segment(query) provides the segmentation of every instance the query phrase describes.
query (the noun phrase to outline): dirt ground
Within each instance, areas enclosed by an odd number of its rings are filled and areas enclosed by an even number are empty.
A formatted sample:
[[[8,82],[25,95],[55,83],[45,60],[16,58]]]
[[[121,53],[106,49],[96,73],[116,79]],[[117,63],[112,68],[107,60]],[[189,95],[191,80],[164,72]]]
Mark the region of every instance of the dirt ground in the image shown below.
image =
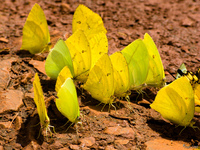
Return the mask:
[[[133,92],[131,95],[131,104],[124,100],[113,105],[117,106],[117,112],[112,108],[109,114],[107,106],[101,113],[102,105],[98,106],[98,102],[78,90],[81,114],[81,119],[82,125],[78,124],[76,133],[76,126],[72,125],[66,132],[66,130],[70,123],[63,127],[68,120],[60,114],[56,108],[54,101],[56,97],[55,86],[55,81],[50,80],[45,74],[44,67],[44,61],[48,53],[36,55],[31,55],[29,52],[20,50],[22,39],[22,31],[27,15],[36,1],[42,8],[46,16],[49,27],[52,42],[54,45],[59,38],[68,38],[72,33],[72,19],[74,11],[79,4],[84,4],[102,17],[107,31],[107,35],[109,43],[109,54],[121,50],[135,39],[142,38],[146,32],[150,34],[157,46],[161,56],[165,71],[167,82],[171,82],[173,78],[171,74],[175,75],[178,68],[184,62],[189,70],[196,71],[200,66],[200,0],[134,0],[126,0],[122,1],[118,0],[45,0],[41,1],[37,0],[0,0],[0,70],[0,150],[25,149],[25,150],[36,149],[60,149],[64,150],[71,149],[105,149],[109,150],[120,149],[148,149],[154,150],[165,149],[169,150],[178,149],[190,149],[197,148],[200,143],[200,131],[188,127],[179,135],[183,127],[177,127],[162,118],[160,114],[151,109],[149,105],[154,99],[158,90],[151,88],[145,89],[146,95],[141,96]],[[51,137],[44,137],[44,133],[38,137],[40,130],[39,120],[33,99],[33,92],[32,83],[35,72],[38,72],[40,77],[48,110],[48,114],[51,120],[51,125],[55,127],[56,133]],[[200,114],[195,114],[196,126],[200,127]]]

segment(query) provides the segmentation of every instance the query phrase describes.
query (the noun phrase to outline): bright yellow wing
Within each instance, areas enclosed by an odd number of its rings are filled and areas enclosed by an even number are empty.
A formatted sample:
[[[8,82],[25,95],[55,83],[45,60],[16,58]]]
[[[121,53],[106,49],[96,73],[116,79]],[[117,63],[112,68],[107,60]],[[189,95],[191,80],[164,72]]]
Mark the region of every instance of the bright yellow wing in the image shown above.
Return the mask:
[[[90,72],[88,78],[86,82],[83,86],[83,88],[89,92],[93,98],[97,99],[98,100],[102,103],[108,104],[112,104],[113,100],[114,100],[112,96],[114,95],[114,77],[112,64],[108,55],[109,54],[104,54],[96,63]]]
[[[35,77],[33,82],[34,92],[34,101],[37,107],[38,114],[40,119],[41,128],[43,129],[47,129],[49,125],[50,120],[47,114],[47,112],[44,100],[42,88],[40,82],[40,80],[37,73],[36,72]]]
[[[83,31],[79,30],[78,30],[75,32],[65,41],[70,52],[73,64],[74,72],[74,77],[75,79],[84,83],[86,81],[91,65],[91,52],[88,40]]]
[[[195,102],[196,105],[200,105],[200,68],[197,72],[196,75],[191,72],[187,71],[187,69],[184,63],[182,64],[181,65],[179,69],[182,73],[181,74],[177,73],[176,78],[178,78],[182,76],[186,76],[189,79],[192,86],[194,90],[194,94]],[[200,112],[200,109],[195,108],[195,112]]]
[[[149,34],[145,33],[143,41],[148,51],[149,57],[149,69],[147,78],[145,82],[147,85],[155,87],[162,87],[164,86],[166,81],[165,80],[165,75],[163,65],[157,48],[153,40],[150,36]]]
[[[150,105],[151,107],[152,108],[160,113],[163,117],[164,118],[176,124],[183,126],[192,126],[193,124],[191,121],[194,115],[194,96],[193,89],[190,83],[190,82],[186,76],[184,76],[182,77],[177,79],[170,84],[164,87],[158,92],[154,102]]]
[[[114,77],[115,93],[114,91],[115,95],[115,96],[119,97],[119,98],[128,96],[129,94],[128,89],[129,91],[130,85],[130,81],[129,74],[128,65],[125,58],[124,57],[121,52],[116,52],[114,53],[110,56],[110,57],[113,67],[114,73]]]
[[[137,39],[127,46],[121,51],[125,58],[127,62],[129,70],[130,84],[130,89],[132,90],[136,90],[140,89],[146,80],[148,74],[149,68],[149,58],[147,49],[144,43],[141,39]]]
[[[25,24],[23,28],[23,33],[22,44],[21,49],[25,50],[29,50],[29,52],[33,54],[40,53],[44,51],[49,50],[51,45],[50,42],[50,36],[47,23],[44,12],[43,11],[40,6],[36,3],[31,10],[29,14]]]
[[[56,80],[60,71],[66,66],[69,68],[73,76],[74,74],[74,72],[73,65],[70,53],[68,48],[65,42],[61,39],[59,39],[55,45],[50,51],[46,59],[45,64],[45,70],[47,75],[52,79]]]
[[[194,90],[195,94],[195,104],[200,105],[200,68],[199,68],[196,74],[196,75],[198,79],[197,84],[196,82]],[[198,112],[200,112],[199,110]]]
[[[195,94],[195,104],[200,105],[200,83],[196,83],[198,84],[195,84],[194,92]]]
[[[73,18],[72,25],[73,33],[74,33],[79,29],[83,30],[86,35],[88,39],[90,39],[96,34],[102,32],[106,33],[107,32],[105,28],[101,17],[96,13],[95,13],[91,10],[82,4],[78,6],[74,13]]]
[[[106,34],[104,32],[100,32],[102,33],[95,34],[89,41],[91,52],[91,69],[94,66],[97,61],[103,54],[108,53],[108,40]]]
[[[63,84],[67,78],[73,78],[73,77],[69,68],[67,67],[69,66],[65,66],[60,72],[56,81],[56,85],[55,88],[56,92],[58,92],[60,88]]]
[[[80,115],[79,106],[78,102],[76,89],[72,79],[71,78],[67,78],[62,85],[59,90],[57,94],[58,98],[56,100],[56,105],[59,111],[73,123],[75,123],[77,122]],[[58,78],[60,77],[59,75]]]

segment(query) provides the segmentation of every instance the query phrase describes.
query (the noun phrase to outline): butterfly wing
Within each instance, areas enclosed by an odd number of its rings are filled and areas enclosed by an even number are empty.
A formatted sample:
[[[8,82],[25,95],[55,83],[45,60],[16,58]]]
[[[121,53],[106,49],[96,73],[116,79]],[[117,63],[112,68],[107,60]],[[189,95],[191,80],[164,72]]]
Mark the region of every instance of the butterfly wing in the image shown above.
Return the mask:
[[[147,78],[145,82],[147,85],[157,87],[161,87],[165,85],[165,75],[163,65],[157,48],[153,40],[150,36],[150,35],[146,33],[143,40],[144,43],[147,48],[149,56],[149,69]]]
[[[43,11],[40,6],[36,3],[31,10],[29,14],[25,24],[23,28],[23,33],[22,44],[21,49],[25,50],[29,50],[32,54],[40,53],[46,50],[49,50],[50,48],[50,44],[49,46],[50,40],[50,36],[46,19],[45,15]]]
[[[86,36],[85,35],[83,31],[79,30],[78,30],[74,33],[65,41],[68,47],[72,58],[74,71],[74,75],[75,79],[80,81],[85,82],[87,78],[91,65],[91,53],[89,43]]]
[[[130,81],[129,74],[128,65],[125,58],[124,57],[121,52],[116,52],[111,55],[110,56],[111,61],[113,66],[114,74],[114,78],[115,92],[114,92],[117,97],[125,97],[129,94],[127,92],[129,89],[130,85]]]
[[[103,54],[108,53],[108,40],[106,34],[104,32],[100,32],[102,33],[95,34],[89,41],[91,52],[91,69],[94,66],[97,61]]]
[[[91,10],[85,6],[83,5],[79,5],[75,11],[73,16],[72,27],[73,33],[79,29],[83,30],[89,40],[91,38],[96,34],[102,32],[106,33],[107,32],[105,28],[101,17],[96,13],[95,13]]]
[[[90,72],[88,78],[86,82],[83,86],[83,88],[89,92],[93,98],[97,99],[98,100],[103,103],[108,104],[112,104],[113,100],[112,96],[114,95],[114,80],[113,69],[112,64],[108,55],[109,54],[104,54],[96,63]]]
[[[137,90],[145,81],[147,77],[149,68],[149,60],[148,53],[147,49],[145,45],[141,39],[137,39],[130,44],[121,51],[127,62],[129,70],[130,84],[130,89],[133,90]]]
[[[42,88],[40,82],[40,80],[37,73],[36,72],[35,77],[33,82],[34,92],[34,101],[37,107],[38,114],[40,119],[40,123],[42,128],[47,128],[49,124],[50,120],[47,114],[47,112],[44,100]]]
[[[65,66],[60,72],[56,81],[56,84],[55,89],[57,93],[67,78],[73,78],[73,77],[69,68],[67,67],[69,66]]]
[[[61,38],[56,44],[53,49],[52,48],[48,55],[45,64],[45,70],[47,75],[52,79],[57,79],[59,73],[66,65],[69,68],[73,76],[74,73],[72,61],[70,53],[68,48],[64,41]]]
[[[188,72],[186,67],[184,63],[182,63],[179,69],[180,69],[185,76],[189,79],[191,83],[194,88],[192,89],[194,89],[194,93],[195,103],[196,105],[200,105],[200,83],[197,82],[199,82],[199,78],[198,75],[199,77],[198,70],[195,76],[192,72]],[[182,76],[178,73],[177,72],[176,78],[180,78]],[[195,112],[200,112],[200,109],[195,108]]]
[[[187,77],[181,77],[163,88],[158,92],[154,102],[150,105],[151,107],[152,108],[160,113],[163,117],[164,118],[176,124],[183,126],[189,126],[194,115],[194,98],[193,89]]]
[[[196,83],[195,86],[194,90],[195,96],[195,104],[200,105],[200,83]]]
[[[183,72],[182,73],[186,74],[187,73],[187,69],[184,63],[182,63],[179,69]],[[181,77],[182,76],[178,73],[177,72],[176,79]]]
[[[76,123],[78,118],[80,115],[79,106],[78,102],[76,89],[72,79],[71,78],[67,78],[59,90],[57,94],[58,98],[56,100],[56,105],[59,111],[72,122],[75,123]]]

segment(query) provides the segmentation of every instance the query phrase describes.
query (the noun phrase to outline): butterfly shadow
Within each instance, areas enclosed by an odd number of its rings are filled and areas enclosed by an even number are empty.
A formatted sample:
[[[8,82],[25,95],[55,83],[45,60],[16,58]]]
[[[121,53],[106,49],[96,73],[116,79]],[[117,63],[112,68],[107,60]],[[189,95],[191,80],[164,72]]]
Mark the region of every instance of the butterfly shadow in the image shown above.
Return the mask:
[[[45,138],[42,132],[40,124],[40,120],[36,110],[38,109],[31,109],[29,108],[34,108],[35,106],[34,102],[32,98],[27,96],[27,97],[23,99],[24,106],[21,107],[19,111],[19,114],[21,114],[22,118],[26,118],[26,119],[21,125],[21,127],[18,132],[16,142],[21,144],[23,148],[24,147],[27,146],[31,141],[35,141],[36,142],[40,145],[44,142]],[[28,108],[30,109],[27,109]]]
[[[76,133],[76,129],[74,128],[74,124],[69,121],[66,117],[61,114],[59,110],[58,110],[54,101],[51,101],[49,106],[48,109],[48,114],[51,119],[50,122],[51,120],[50,124],[53,126],[54,126],[56,134],[57,133],[61,133],[59,134],[66,133]]]
[[[27,50],[18,50],[15,52],[16,54],[17,55],[21,58],[29,58],[30,59],[31,58],[35,60],[42,61],[44,61],[46,58],[48,54],[48,52],[41,53],[37,54],[32,54]]]
[[[32,117],[28,117],[26,121],[22,124],[20,129],[18,133],[16,142],[21,144],[23,148],[24,147],[27,146],[31,141],[35,141],[38,143],[36,144],[42,145],[42,144],[44,141],[44,136],[41,132],[41,128],[39,120],[39,116],[36,114]]]
[[[49,79],[51,80],[40,79],[41,85],[44,93],[47,93],[51,91],[51,92],[55,92],[55,88],[56,80],[53,80]]]
[[[30,58],[34,57],[34,54],[31,54],[29,51],[25,50],[18,50],[15,52],[17,56],[18,55],[20,58],[24,58],[29,57]]]
[[[151,88],[149,87],[147,88],[146,88],[143,90],[139,92],[137,91],[131,91],[131,95],[129,96],[130,100],[130,102],[131,102],[138,105],[138,104],[146,108],[150,108],[150,104],[152,103],[156,96],[156,92],[155,88]]]
[[[159,120],[152,118],[147,121],[148,126],[153,130],[159,133],[161,137],[167,139],[177,141],[182,141],[191,143],[191,139],[200,141],[199,133],[200,135],[200,131],[197,129],[196,128],[194,129],[190,127],[186,127],[180,126],[175,125],[166,120],[162,119]],[[200,125],[200,121],[198,124],[196,122],[195,127],[196,125],[199,126]]]

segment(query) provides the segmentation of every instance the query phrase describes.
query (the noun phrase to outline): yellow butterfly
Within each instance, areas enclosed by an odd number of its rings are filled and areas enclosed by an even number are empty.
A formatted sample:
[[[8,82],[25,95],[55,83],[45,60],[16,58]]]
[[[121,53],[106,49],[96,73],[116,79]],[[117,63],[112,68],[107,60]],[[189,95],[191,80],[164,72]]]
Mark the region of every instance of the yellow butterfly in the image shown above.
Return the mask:
[[[102,32],[95,34],[91,39],[90,37],[89,43],[91,51],[91,69],[94,66],[97,61],[103,54],[108,53],[108,40],[106,34],[103,32]]]
[[[67,78],[73,78],[73,74],[72,76],[70,69],[69,70],[68,66],[65,66],[60,72],[56,81],[56,84],[55,89],[57,93]]]
[[[178,70],[178,72],[176,76],[176,78],[179,78],[181,76],[185,76],[189,79],[192,86],[194,90],[194,94],[195,102],[196,105],[200,105],[200,69],[198,70],[196,74],[191,73],[193,72],[188,72],[184,63],[183,63]],[[200,112],[200,107],[198,106],[195,107],[195,112]]]
[[[70,70],[72,75],[74,75],[74,70],[71,56],[68,48],[64,41],[61,39],[59,39],[55,45],[53,49],[51,49],[46,59],[45,64],[45,70],[47,75],[52,79],[57,79],[59,72],[67,65]]]
[[[40,53],[44,51],[48,51],[49,50],[51,46],[50,41],[50,36],[47,23],[44,12],[43,11],[40,6],[36,3],[31,10],[29,14],[25,24],[23,28],[23,33],[22,44],[21,49],[25,50],[29,50],[29,52],[33,54]]]
[[[145,82],[146,81],[149,69],[149,56],[148,51],[144,43],[141,39],[137,39],[127,46],[121,51],[127,62],[129,70],[130,84],[130,90],[138,90],[142,87]]]
[[[195,104],[200,105],[200,68],[199,68],[196,74],[196,75],[198,78],[198,84],[197,82],[194,89],[196,90],[194,90],[195,94]],[[196,111],[196,106],[195,109],[196,112],[200,112],[200,106],[199,109],[198,111]]]
[[[75,86],[73,80],[71,78],[67,78],[61,86],[57,94],[58,98],[56,100],[56,105],[59,111],[73,123],[77,123],[79,119],[80,114],[78,101],[77,96],[77,94]],[[58,77],[58,81],[59,79],[62,75],[59,75]],[[64,73],[61,70],[60,74]]]
[[[71,56],[73,64],[74,72],[74,78],[79,81],[82,81],[83,83],[86,81],[91,65],[91,52],[89,42],[85,34],[82,30],[78,30],[70,36],[65,42],[67,46],[69,49]]]
[[[79,29],[83,30],[88,39],[91,39],[95,34],[103,32],[105,33],[107,32],[105,28],[101,17],[96,13],[95,13],[91,10],[85,6],[81,4],[76,9],[73,16],[72,27],[73,33],[74,33]]]
[[[195,104],[200,105],[200,83],[197,83],[194,88],[195,98]]]
[[[149,34],[145,33],[143,41],[148,51],[149,57],[149,68],[148,75],[145,82],[147,85],[155,87],[162,87],[164,86],[166,81],[165,80],[165,75],[162,62],[157,48],[153,40],[150,36]]]
[[[89,92],[93,98],[97,99],[98,100],[102,103],[112,105],[112,103],[114,99],[113,97],[114,93],[114,80],[113,67],[110,59],[108,55],[109,54],[104,54],[96,63],[92,69],[90,70],[88,78],[86,82],[83,86],[83,88]]]
[[[193,89],[190,83],[190,81],[186,76],[182,76],[160,90],[158,92],[156,97],[154,101],[150,106],[150,107],[159,112],[162,116],[164,118],[174,123],[184,127],[189,126],[193,127],[194,122],[192,122],[192,120],[194,116],[195,107],[194,102],[194,94]]]
[[[37,73],[36,72],[35,77],[33,82],[34,92],[34,101],[37,107],[37,109],[40,120],[41,129],[45,129],[46,131],[46,135],[48,130],[51,134],[51,131],[49,127],[54,127],[49,125],[50,121],[49,117],[48,117],[46,108],[44,100],[42,88],[40,82],[40,80]]]
[[[114,92],[116,97],[123,98],[121,97],[126,97],[131,93],[129,92],[128,91],[130,87],[130,81],[129,74],[128,65],[125,58],[124,57],[121,52],[116,52],[111,55],[110,56],[111,61],[113,66],[114,76],[114,82],[115,88]]]

